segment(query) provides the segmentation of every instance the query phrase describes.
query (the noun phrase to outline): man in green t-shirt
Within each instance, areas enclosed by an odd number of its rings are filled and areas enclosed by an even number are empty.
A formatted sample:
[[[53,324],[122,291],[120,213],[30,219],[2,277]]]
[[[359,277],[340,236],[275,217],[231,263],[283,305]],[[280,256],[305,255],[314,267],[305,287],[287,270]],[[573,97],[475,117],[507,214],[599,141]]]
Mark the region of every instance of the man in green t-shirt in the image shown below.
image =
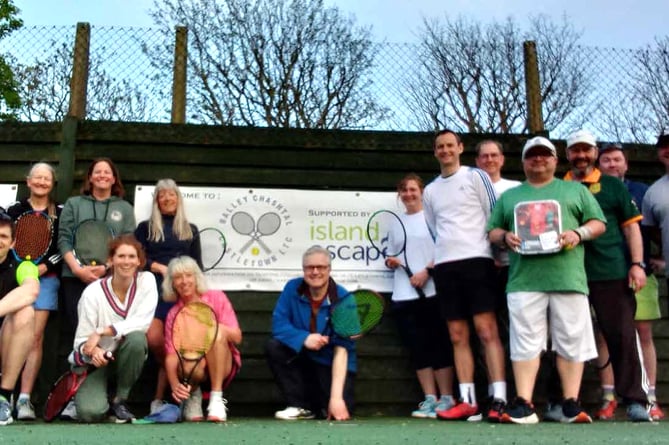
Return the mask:
[[[571,167],[564,179],[568,181],[578,181],[590,191],[600,205],[607,221],[606,232],[600,237],[585,245],[585,264],[588,282],[590,302],[595,312],[598,325],[606,341],[615,378],[615,388],[627,406],[627,417],[633,421],[651,421],[647,408],[648,401],[645,389],[648,385],[637,342],[634,318],[636,306],[634,292],[644,287],[646,283],[645,266],[643,262],[643,244],[639,223],[642,217],[624,183],[617,178],[603,174],[595,166],[598,155],[595,137],[586,130],[580,130],[568,136],[566,154]],[[630,261],[628,265],[624,245],[628,246]]]
[[[599,236],[605,229],[604,216],[599,206],[587,189],[554,177],[557,161],[556,149],[550,141],[542,137],[535,137],[526,142],[522,152],[522,161],[527,180],[520,185],[505,192],[496,203],[487,226],[490,242],[509,249],[510,263],[507,297],[510,320],[510,350],[518,396],[503,414],[502,421],[525,424],[539,422],[531,401],[542,351],[546,349],[549,328],[552,340],[552,347],[557,353],[557,365],[565,401],[561,410],[565,421],[573,423],[589,423],[593,420],[580,406],[578,401],[584,362],[597,356],[587,297],[587,282],[584,267],[584,249],[581,243]],[[542,245],[552,239],[557,249],[551,249],[549,253],[521,253],[521,249],[528,241],[525,230],[515,229],[524,223],[541,241]],[[519,220],[524,216],[514,210],[520,202],[520,208],[540,209],[527,215],[527,221]],[[548,207],[558,211],[539,211]]]

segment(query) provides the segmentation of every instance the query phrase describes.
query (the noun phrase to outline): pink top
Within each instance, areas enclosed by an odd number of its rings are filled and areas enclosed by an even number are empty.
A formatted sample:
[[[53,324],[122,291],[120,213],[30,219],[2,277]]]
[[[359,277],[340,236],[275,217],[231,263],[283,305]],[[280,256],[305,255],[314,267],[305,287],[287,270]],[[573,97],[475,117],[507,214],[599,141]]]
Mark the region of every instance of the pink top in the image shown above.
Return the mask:
[[[229,300],[224,292],[217,290],[209,290],[200,296],[200,300],[210,306],[215,312],[218,323],[233,328],[240,328],[233,308]],[[172,332],[174,320],[178,312],[184,305],[183,300],[178,299],[175,305],[170,309],[165,322],[165,346],[166,354],[177,354],[173,345],[172,338]],[[231,341],[229,344],[233,359],[239,368],[241,365],[241,353]]]

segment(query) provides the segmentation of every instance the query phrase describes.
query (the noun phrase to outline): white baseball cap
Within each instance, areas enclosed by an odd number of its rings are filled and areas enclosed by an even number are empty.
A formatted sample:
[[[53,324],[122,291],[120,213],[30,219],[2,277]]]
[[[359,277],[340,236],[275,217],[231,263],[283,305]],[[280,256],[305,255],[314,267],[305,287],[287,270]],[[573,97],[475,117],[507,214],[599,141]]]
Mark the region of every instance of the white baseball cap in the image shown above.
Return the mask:
[[[586,144],[590,146],[595,146],[597,145],[595,136],[587,130],[581,130],[576,131],[568,136],[566,141],[567,145],[567,149],[574,145],[581,143]]]
[[[521,158],[525,161],[526,154],[529,150],[535,147],[543,147],[548,149],[554,157],[557,157],[557,152],[555,147],[551,141],[544,137],[540,136],[536,136],[536,137],[529,139],[524,146],[522,152]]]

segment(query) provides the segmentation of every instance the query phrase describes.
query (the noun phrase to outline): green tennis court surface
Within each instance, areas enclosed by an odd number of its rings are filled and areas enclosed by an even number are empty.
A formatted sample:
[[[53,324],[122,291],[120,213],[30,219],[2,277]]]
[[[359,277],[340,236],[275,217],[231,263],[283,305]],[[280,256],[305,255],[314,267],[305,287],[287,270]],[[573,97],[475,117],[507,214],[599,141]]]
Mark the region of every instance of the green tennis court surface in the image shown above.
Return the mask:
[[[566,425],[547,423],[524,426],[398,418],[361,418],[347,422],[303,421],[290,422],[264,418],[240,418],[231,420],[225,424],[192,423],[159,425],[135,425],[55,423],[51,424],[18,422],[0,429],[0,443],[53,444],[135,444],[168,443],[209,444],[213,443],[238,444],[400,444],[418,445],[430,443],[466,445],[471,444],[533,445],[556,444],[568,444],[572,445],[613,443],[618,444],[665,444],[669,442],[669,422],[660,422],[649,424],[635,424],[627,422],[598,422],[588,425]]]

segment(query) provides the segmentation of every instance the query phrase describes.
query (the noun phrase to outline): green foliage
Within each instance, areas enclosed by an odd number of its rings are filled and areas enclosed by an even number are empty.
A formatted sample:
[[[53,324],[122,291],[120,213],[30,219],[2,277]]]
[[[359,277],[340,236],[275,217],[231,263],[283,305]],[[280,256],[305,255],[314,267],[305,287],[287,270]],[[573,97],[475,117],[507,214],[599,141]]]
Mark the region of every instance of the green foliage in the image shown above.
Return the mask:
[[[16,110],[21,106],[21,101],[19,96],[17,83],[11,68],[4,57],[0,54],[0,107],[6,111],[0,112],[0,120],[12,120],[16,118]],[[0,39],[5,37],[15,30],[23,26],[23,21],[16,17],[20,10],[13,4],[12,0],[0,0]]]

